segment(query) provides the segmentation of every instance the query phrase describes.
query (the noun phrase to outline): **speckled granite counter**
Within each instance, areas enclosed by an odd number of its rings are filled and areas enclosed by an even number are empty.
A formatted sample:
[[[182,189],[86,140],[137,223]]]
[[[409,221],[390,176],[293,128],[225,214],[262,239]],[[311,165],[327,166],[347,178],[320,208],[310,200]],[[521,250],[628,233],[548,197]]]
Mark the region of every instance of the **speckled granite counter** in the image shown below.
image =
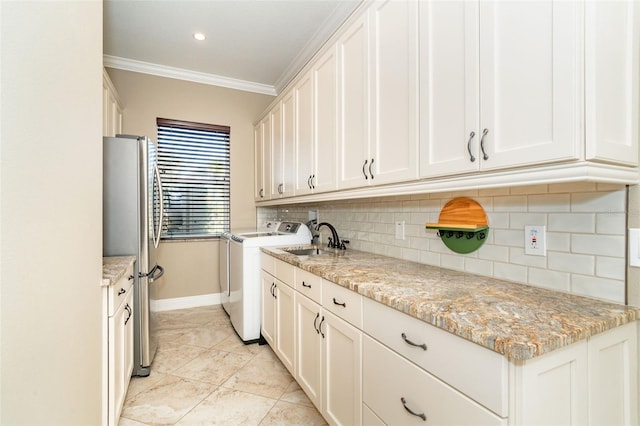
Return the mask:
[[[123,277],[129,265],[133,263],[137,258],[134,256],[114,256],[112,257],[103,257],[103,275],[102,286],[109,286],[114,284]]]
[[[317,256],[296,256],[279,249],[262,248],[263,252],[412,316],[504,355],[512,360],[527,360],[640,318],[640,309],[560,292],[421,264],[353,250],[349,250]]]

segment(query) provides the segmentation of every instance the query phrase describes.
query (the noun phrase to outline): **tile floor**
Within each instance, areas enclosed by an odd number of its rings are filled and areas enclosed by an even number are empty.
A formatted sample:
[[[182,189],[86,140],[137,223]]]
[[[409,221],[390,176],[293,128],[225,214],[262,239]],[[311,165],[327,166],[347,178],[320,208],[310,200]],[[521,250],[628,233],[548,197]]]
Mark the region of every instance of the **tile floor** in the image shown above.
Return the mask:
[[[152,373],[146,378],[132,377],[119,423],[119,426],[164,425],[326,425],[324,420],[286,369],[267,345],[244,345],[232,328],[228,317],[219,305],[158,313],[159,345],[152,366]]]

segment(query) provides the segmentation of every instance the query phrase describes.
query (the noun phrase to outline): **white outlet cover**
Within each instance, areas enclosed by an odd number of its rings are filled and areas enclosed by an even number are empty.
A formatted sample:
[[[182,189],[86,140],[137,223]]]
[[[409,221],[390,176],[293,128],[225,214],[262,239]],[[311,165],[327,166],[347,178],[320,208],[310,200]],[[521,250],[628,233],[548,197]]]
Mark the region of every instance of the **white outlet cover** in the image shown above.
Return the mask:
[[[397,221],[395,224],[395,238],[398,240],[404,240],[405,238],[405,221]]]
[[[546,256],[546,226],[538,225],[526,225],[524,234],[525,244],[525,254],[529,255],[542,256]]]

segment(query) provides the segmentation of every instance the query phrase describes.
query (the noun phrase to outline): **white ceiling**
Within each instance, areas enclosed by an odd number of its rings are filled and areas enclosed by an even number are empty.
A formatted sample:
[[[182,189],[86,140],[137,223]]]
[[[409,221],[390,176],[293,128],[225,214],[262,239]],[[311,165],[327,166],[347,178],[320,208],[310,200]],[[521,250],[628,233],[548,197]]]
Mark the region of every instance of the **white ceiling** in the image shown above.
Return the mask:
[[[104,0],[104,62],[106,66],[269,94],[277,94],[287,84],[357,6],[361,0],[173,0],[156,1],[127,0]],[[207,38],[203,43],[193,39],[194,32],[203,32]]]

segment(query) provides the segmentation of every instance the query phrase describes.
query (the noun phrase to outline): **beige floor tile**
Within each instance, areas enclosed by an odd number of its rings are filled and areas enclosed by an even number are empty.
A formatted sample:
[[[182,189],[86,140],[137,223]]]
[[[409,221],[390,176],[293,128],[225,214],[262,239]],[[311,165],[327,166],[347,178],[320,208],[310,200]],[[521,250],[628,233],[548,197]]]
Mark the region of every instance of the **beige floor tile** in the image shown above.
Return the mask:
[[[156,329],[159,330],[170,328],[184,328],[190,326],[195,326],[202,325],[215,320],[221,320],[227,317],[226,313],[219,307],[207,306],[203,307],[159,312],[155,314],[156,324]]]
[[[179,421],[178,425],[212,425],[237,426],[244,425],[249,426],[254,425],[258,425],[277,401],[269,398],[229,389],[219,388],[214,392]]]
[[[265,418],[260,424],[260,426],[272,426],[276,425],[287,426],[318,426],[327,424],[315,408],[290,403],[283,401],[279,401],[269,412]]]
[[[311,407],[315,406],[300,387],[294,379],[291,383],[280,398],[280,400],[288,402],[307,406]]]
[[[250,360],[254,358],[254,355],[225,352],[214,349],[210,349],[203,353],[172,373],[183,378],[191,379],[218,385],[223,383],[247,364]]]
[[[126,398],[130,399],[136,396],[136,395],[149,389],[161,380],[165,378],[166,374],[153,370],[152,369],[148,377],[132,377],[129,386],[127,390]]]
[[[149,424],[174,424],[214,391],[216,386],[168,375],[149,389],[132,398],[125,404],[121,417]]]
[[[197,357],[207,351],[207,349],[199,347],[187,345],[183,345],[171,343],[160,343],[151,366],[151,369],[158,372],[169,373],[181,367]]]
[[[118,422],[118,426],[145,426],[148,424],[141,422],[140,422],[122,417],[121,417]]]
[[[290,374],[270,350],[265,350],[259,354],[254,358],[222,385],[224,387],[243,391],[277,399],[281,397],[293,380]]]
[[[247,345],[242,342],[234,331],[230,336],[225,339],[217,344],[213,346],[213,348],[229,352],[251,354],[257,355],[267,349],[267,345],[260,345],[256,343]]]
[[[203,325],[191,328],[164,330],[158,332],[158,339],[159,343],[172,343],[180,345],[184,345],[199,346],[207,349],[223,341],[234,333],[233,328],[228,325],[214,325],[210,323],[207,325]]]

